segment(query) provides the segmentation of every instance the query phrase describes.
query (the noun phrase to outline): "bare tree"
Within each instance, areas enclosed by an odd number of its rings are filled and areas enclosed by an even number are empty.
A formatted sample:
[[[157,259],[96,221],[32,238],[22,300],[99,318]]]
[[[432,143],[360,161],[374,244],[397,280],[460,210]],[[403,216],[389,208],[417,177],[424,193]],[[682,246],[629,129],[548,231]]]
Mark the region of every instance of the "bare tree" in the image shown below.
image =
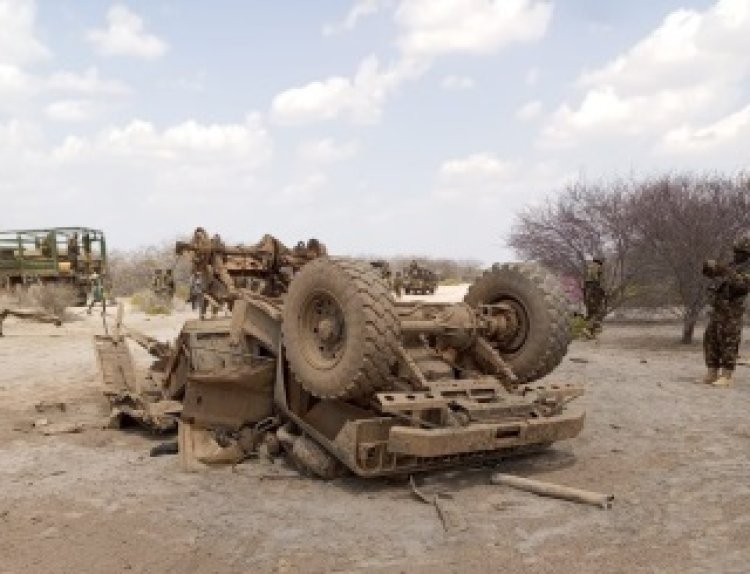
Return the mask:
[[[632,216],[633,183],[625,180],[619,180],[609,183],[579,182],[568,186],[560,194],[541,205],[528,208],[519,215],[509,237],[509,243],[522,258],[536,260],[563,276],[573,278],[581,289],[583,285],[586,261],[596,254],[603,254],[608,260],[607,286],[608,306],[614,308],[627,298],[637,277],[638,266],[633,265],[637,248]]]
[[[634,202],[633,223],[638,232],[637,240],[648,254],[651,264],[661,268],[681,307],[683,324],[682,343],[692,343],[696,323],[706,302],[706,282],[701,273],[702,264],[706,259],[726,256],[738,234],[750,228],[750,182],[745,175],[733,178],[717,175],[696,176],[697,175],[669,175],[642,182],[635,193]]]
[[[112,283],[113,295],[131,295],[136,292],[150,287],[155,269],[173,269],[176,283],[187,283],[190,271],[190,261],[185,258],[178,258],[175,252],[175,241],[152,246],[127,250],[115,250],[110,253],[108,264]]]
[[[704,259],[726,256],[735,237],[750,227],[750,178],[746,173],[736,176],[677,174],[639,180],[616,180],[605,183],[578,183],[568,187],[543,205],[532,207],[520,214],[508,240],[522,258],[537,260],[564,276],[575,277],[582,284],[585,259],[600,251],[606,257],[608,264],[608,305],[611,309],[625,302],[658,306],[680,306],[683,321],[682,342],[692,342],[696,322],[706,302],[706,282],[700,273]]]

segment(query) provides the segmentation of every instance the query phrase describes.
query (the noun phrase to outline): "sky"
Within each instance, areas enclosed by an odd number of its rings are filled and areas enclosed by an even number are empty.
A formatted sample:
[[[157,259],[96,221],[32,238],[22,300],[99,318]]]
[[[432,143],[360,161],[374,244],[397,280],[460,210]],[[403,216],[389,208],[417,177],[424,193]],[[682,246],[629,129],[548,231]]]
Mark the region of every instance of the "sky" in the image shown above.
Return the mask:
[[[506,240],[518,210],[551,197],[571,181],[685,170],[742,170],[750,164],[750,0],[632,0],[624,3],[595,0],[215,0],[135,0],[118,4],[87,0],[0,0],[0,229],[80,225],[104,229],[111,247],[125,249],[171,240],[201,225],[231,242],[253,242],[270,232],[288,244],[317,236],[339,255],[426,255],[477,259],[486,263],[514,258]]]

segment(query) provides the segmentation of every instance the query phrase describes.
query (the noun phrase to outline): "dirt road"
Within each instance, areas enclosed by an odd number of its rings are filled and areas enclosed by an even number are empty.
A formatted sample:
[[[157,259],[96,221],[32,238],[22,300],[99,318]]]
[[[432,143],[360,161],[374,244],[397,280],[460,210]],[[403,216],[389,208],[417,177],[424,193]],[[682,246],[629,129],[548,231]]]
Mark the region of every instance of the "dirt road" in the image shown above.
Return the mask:
[[[330,483],[300,478],[287,466],[251,463],[194,474],[179,472],[174,457],[149,458],[148,451],[159,439],[99,428],[106,414],[99,392],[91,335],[101,330],[101,318],[79,314],[77,320],[60,327],[7,320],[0,352],[0,574],[79,572],[500,572],[566,573],[597,572],[748,572],[750,562],[750,368],[740,367],[736,387],[724,391],[692,383],[702,370],[700,346],[677,345],[678,326],[607,326],[600,342],[575,342],[554,378],[586,384],[587,423],[582,435],[545,453],[497,465],[503,471],[616,494],[615,506],[610,512],[488,485],[491,468],[431,474],[422,478],[426,489],[452,492],[454,509],[469,523],[467,530],[446,533],[433,507],[415,501],[405,482],[345,478]],[[156,319],[132,313],[127,320],[135,327],[165,339],[175,335],[187,312]],[[79,433],[43,436],[40,431],[60,423],[80,423],[86,427]],[[38,413],[34,406],[41,401],[64,402],[65,412],[53,405]]]

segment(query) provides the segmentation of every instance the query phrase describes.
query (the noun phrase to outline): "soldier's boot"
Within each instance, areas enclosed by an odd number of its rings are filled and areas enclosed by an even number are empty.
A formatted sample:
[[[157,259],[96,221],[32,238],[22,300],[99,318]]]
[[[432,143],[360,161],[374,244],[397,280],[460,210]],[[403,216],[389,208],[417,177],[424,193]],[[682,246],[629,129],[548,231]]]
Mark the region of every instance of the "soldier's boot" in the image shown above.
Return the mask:
[[[706,375],[698,382],[705,384],[714,384],[719,377],[719,369],[715,368],[708,368]]]
[[[711,385],[718,387],[729,387],[732,383],[733,374],[733,370],[727,369],[723,369],[720,377],[715,380]]]

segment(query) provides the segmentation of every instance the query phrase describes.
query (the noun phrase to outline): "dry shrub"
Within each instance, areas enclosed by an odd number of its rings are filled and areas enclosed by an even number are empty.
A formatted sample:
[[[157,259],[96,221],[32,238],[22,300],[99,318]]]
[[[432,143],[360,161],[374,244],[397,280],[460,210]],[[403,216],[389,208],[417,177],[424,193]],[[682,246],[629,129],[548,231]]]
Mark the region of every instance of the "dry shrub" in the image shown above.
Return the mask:
[[[585,317],[577,313],[571,318],[571,336],[575,339],[591,339],[590,331],[591,327]]]
[[[175,282],[178,289],[183,285],[188,286],[191,269],[191,262],[189,257],[178,258],[175,253],[175,241],[167,241],[160,244],[126,250],[114,250],[110,252],[108,259],[109,274],[112,282],[111,288],[114,296],[130,296],[150,287],[152,283],[154,269],[173,269]],[[182,237],[178,239],[190,239]]]
[[[35,285],[29,288],[25,296],[29,299],[31,306],[42,309],[46,312],[62,318],[67,308],[75,305],[78,298],[76,289],[72,285],[58,284],[49,284],[47,285]]]
[[[153,291],[147,289],[143,289],[136,292],[131,298],[131,302],[132,306],[144,313],[150,315],[170,315],[173,310],[173,303],[157,296]]]

